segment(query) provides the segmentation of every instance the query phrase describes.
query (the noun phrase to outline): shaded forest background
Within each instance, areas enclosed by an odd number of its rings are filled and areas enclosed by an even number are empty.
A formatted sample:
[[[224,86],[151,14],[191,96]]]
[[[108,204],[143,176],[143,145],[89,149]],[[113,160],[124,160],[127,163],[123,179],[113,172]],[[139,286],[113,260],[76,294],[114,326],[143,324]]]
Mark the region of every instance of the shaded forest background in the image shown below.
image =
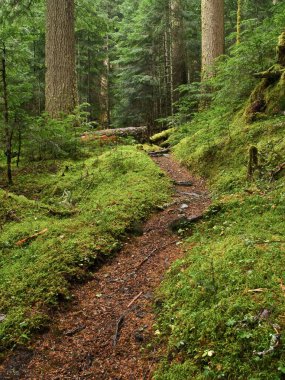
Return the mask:
[[[116,1],[104,0],[83,0],[77,3],[76,12],[76,47],[77,75],[80,104],[88,104],[85,109],[89,112],[88,120],[103,126],[130,126],[147,125],[153,127],[175,121],[175,115],[179,115],[179,122],[189,119],[197,109],[201,66],[201,44],[200,1],[170,0]],[[5,1],[1,9],[1,22],[0,35],[2,54],[5,48],[9,94],[9,106],[16,129],[24,132],[31,123],[30,119],[41,115],[44,110],[44,80],[45,74],[44,51],[45,42],[44,1]],[[253,80],[247,80],[252,73],[266,68],[273,56],[272,51],[276,42],[273,37],[278,25],[270,23],[262,30],[262,21],[269,18],[277,10],[270,0],[255,1],[242,1],[241,18],[241,41],[251,41],[238,48],[236,44],[237,17],[238,7],[236,1],[227,0],[225,7],[226,48],[223,62],[227,62],[230,57],[239,57],[243,52],[243,58],[237,58],[235,62],[238,66],[238,81],[229,64],[215,82],[218,87],[229,88],[228,83],[233,89],[232,101],[237,108],[241,102],[250,92]],[[34,118],[32,123],[37,124]]]

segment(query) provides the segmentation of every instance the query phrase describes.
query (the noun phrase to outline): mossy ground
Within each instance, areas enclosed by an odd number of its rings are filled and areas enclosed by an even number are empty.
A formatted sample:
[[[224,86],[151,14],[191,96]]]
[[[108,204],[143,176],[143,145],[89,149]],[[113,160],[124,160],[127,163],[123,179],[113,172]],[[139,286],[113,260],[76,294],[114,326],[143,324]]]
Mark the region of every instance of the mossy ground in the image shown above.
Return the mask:
[[[158,293],[158,315],[157,334],[167,347],[167,354],[156,375],[155,380],[222,379],[282,379],[285,375],[285,355],[284,342],[285,320],[285,271],[285,213],[284,173],[271,182],[270,172],[284,161],[285,144],[284,135],[285,117],[277,117],[247,125],[237,118],[231,125],[220,114],[208,112],[193,123],[177,131],[169,140],[176,141],[182,139],[174,148],[176,156],[191,169],[207,177],[213,190],[214,203],[205,219],[194,228],[193,235],[186,239],[187,256],[173,265]],[[252,145],[258,147],[260,168],[249,183],[247,179],[248,153]],[[272,336],[281,333],[281,342],[274,351],[263,356],[255,353],[270,348]]]
[[[14,172],[14,185],[9,189],[0,190],[1,229],[0,242],[0,313],[6,317],[0,324],[1,351],[16,344],[28,343],[33,332],[39,331],[49,323],[49,311],[58,305],[60,301],[69,299],[73,296],[70,291],[72,282],[88,279],[88,273],[98,258],[107,257],[119,248],[122,239],[132,228],[133,224],[145,218],[151,210],[167,201],[170,194],[170,183],[147,155],[132,146],[117,146],[113,148],[93,148],[88,151],[85,158],[75,161],[55,161],[26,164]],[[46,229],[46,232],[20,245],[15,243]]]

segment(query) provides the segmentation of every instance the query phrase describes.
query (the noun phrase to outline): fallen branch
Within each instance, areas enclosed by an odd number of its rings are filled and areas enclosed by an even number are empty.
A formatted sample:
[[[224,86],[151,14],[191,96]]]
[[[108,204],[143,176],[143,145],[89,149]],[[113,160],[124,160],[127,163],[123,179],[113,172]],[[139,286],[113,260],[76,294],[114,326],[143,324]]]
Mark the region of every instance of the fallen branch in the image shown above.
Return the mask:
[[[67,331],[64,335],[68,336],[72,336],[84,330],[86,327],[85,325],[81,325],[71,330]]]
[[[268,289],[266,288],[259,288],[255,289],[249,289],[248,292],[251,293],[261,293],[266,290]]]
[[[273,352],[279,347],[281,340],[281,335],[278,333],[274,334],[273,334],[271,339],[270,346],[269,348],[263,351],[258,352],[256,351],[253,352],[253,354],[261,357],[265,356]]]
[[[137,267],[136,267],[134,272],[136,272],[140,269],[143,264],[149,260],[152,255],[159,251],[160,251],[169,246],[177,243],[177,241],[176,240],[159,247],[158,247],[153,250],[146,256],[144,260],[143,259]]]
[[[135,302],[139,297],[140,299],[140,296],[144,293],[142,292],[141,292],[135,297],[134,298],[127,306],[127,308],[130,308]]]
[[[193,185],[194,184],[190,181],[174,181],[174,184],[177,186],[192,187]]]
[[[255,73],[252,75],[256,78],[268,79],[277,80],[281,77],[282,73],[284,73],[284,70],[281,70],[277,71],[265,71],[257,73]]]
[[[113,340],[113,346],[115,347],[119,339],[120,333],[121,330],[125,320],[126,316],[126,312],[120,316],[116,324],[116,328],[115,333]],[[137,296],[133,298],[131,302],[127,305],[127,309],[129,309],[135,302],[143,293],[144,292],[140,292]]]
[[[18,241],[16,244],[17,246],[21,246],[30,241],[31,240],[32,240],[41,235],[45,234],[48,230],[46,227],[45,229],[33,235],[27,237],[23,239]]]
[[[123,325],[125,318],[125,314],[124,314],[122,315],[121,315],[117,322],[116,327],[115,333],[113,341],[113,346],[115,347],[118,341],[121,329]]]

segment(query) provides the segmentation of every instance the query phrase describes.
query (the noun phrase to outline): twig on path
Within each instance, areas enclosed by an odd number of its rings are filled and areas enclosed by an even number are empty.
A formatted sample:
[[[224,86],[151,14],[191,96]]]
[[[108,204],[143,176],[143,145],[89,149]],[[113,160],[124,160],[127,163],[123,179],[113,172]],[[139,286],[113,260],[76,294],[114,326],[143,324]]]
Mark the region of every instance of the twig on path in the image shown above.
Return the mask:
[[[113,346],[115,347],[118,341],[121,329],[123,325],[125,318],[125,314],[124,314],[122,315],[121,315],[117,322],[116,327],[116,329],[113,341]]]
[[[81,325],[73,329],[66,332],[65,333],[64,335],[68,336],[72,336],[84,330],[86,327],[85,325]]]
[[[169,246],[177,243],[177,240],[176,240],[159,247],[158,247],[153,250],[146,256],[144,260],[143,259],[137,267],[136,267],[134,272],[136,272],[140,269],[143,264],[149,260],[152,255],[159,251],[160,251]]]
[[[143,293],[142,291],[135,297],[134,298],[127,306],[128,310],[135,302]]]
[[[45,229],[32,235],[27,237],[23,239],[18,241],[16,244],[17,246],[21,246],[30,241],[41,235],[45,234],[48,230],[46,227]]]
[[[187,187],[191,187],[193,186],[193,182],[189,181],[175,181],[174,179],[174,185],[178,186]]]

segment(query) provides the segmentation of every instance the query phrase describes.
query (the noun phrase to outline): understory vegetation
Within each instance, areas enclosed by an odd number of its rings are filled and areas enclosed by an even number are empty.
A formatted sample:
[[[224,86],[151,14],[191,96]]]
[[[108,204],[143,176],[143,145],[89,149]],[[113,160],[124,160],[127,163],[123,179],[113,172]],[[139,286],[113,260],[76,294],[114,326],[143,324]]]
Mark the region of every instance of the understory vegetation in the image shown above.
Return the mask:
[[[6,190],[0,190],[0,215],[1,225],[0,248],[1,252],[0,263],[0,312],[1,316],[0,333],[1,351],[15,344],[23,344],[28,343],[32,333],[42,330],[49,323],[49,312],[62,301],[72,298],[71,286],[73,282],[87,279],[89,271],[98,261],[108,257],[119,248],[123,237],[132,230],[134,224],[146,217],[151,210],[167,201],[171,191],[169,182],[164,175],[147,156],[133,146],[100,147],[97,142],[87,142],[88,149],[85,153],[85,158],[45,161],[23,164],[21,168],[15,171],[15,185]]]
[[[206,379],[246,379],[250,380],[281,379],[285,377],[285,354],[284,345],[285,313],[284,299],[285,295],[284,277],[285,255],[285,204],[284,153],[285,149],[284,130],[285,123],[284,110],[284,76],[272,82],[268,88],[264,87],[265,80],[251,77],[254,72],[264,70],[274,64],[274,49],[249,49],[259,38],[264,47],[270,47],[272,36],[266,38],[262,30],[271,30],[277,40],[285,20],[282,3],[278,12],[249,35],[245,36],[245,40],[232,51],[231,55],[218,65],[216,78],[211,79],[214,90],[211,103],[206,109],[195,115],[192,121],[171,130],[165,136],[164,146],[172,146],[176,158],[197,174],[204,176],[209,182],[213,196],[213,204],[200,223],[194,227],[185,242],[186,256],[171,267],[157,295],[157,338],[164,348],[164,358],[155,376],[155,380]],[[263,82],[263,94],[259,93],[269,103],[264,103],[262,109],[253,107],[252,100],[260,89]],[[246,62],[254,62],[258,53],[263,55],[265,65],[246,66]],[[274,21],[272,29],[267,24]],[[275,101],[275,109],[272,113],[272,105]],[[237,77],[237,66],[241,70]]]

